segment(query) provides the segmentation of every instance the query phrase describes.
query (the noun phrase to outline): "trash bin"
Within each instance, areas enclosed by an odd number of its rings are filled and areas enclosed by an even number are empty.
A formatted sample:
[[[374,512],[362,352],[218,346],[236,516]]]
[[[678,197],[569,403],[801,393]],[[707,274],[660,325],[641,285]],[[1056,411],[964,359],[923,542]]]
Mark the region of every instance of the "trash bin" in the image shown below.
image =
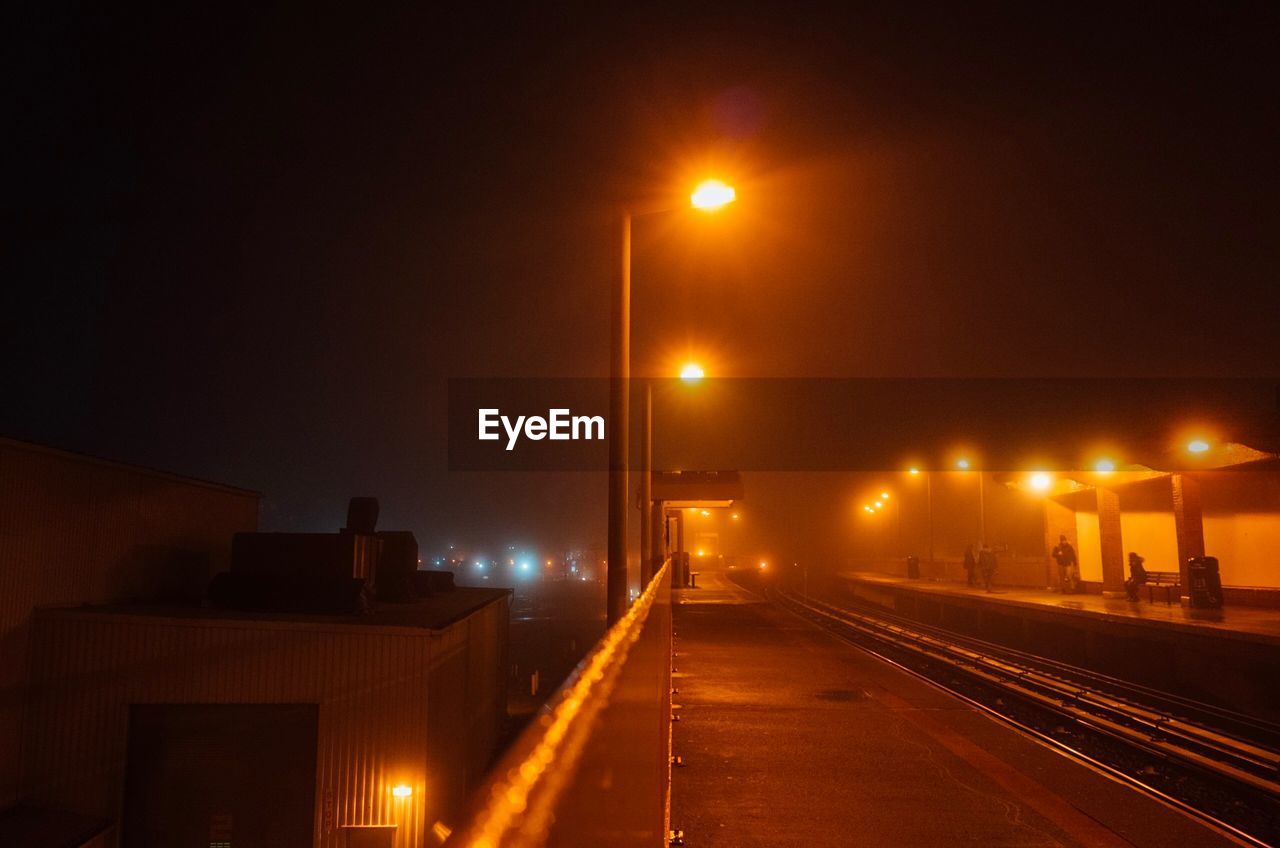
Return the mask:
[[[1210,556],[1188,558],[1188,592],[1191,608],[1212,609],[1221,608],[1223,601],[1218,558]]]
[[[908,579],[920,579],[920,561],[918,556],[914,555],[910,555],[906,558],[907,572]]]

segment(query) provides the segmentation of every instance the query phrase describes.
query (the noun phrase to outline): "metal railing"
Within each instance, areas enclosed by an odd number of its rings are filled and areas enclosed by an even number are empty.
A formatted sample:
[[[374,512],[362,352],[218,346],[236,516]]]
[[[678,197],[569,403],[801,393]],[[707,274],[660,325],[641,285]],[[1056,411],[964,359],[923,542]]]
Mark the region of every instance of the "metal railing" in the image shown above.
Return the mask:
[[[474,796],[471,817],[447,838],[448,848],[525,848],[529,846],[665,846],[669,824],[672,635],[670,594],[671,570],[667,562],[626,614],[604,636],[507,752]]]

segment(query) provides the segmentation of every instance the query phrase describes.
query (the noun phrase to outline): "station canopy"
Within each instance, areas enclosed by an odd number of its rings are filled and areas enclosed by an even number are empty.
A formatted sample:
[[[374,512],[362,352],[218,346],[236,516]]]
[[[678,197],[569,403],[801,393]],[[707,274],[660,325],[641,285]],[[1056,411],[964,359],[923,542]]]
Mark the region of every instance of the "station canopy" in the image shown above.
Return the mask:
[[[653,501],[660,501],[670,508],[723,508],[730,507],[743,497],[744,487],[739,471],[685,470],[681,471],[657,471],[653,472],[652,495]]]

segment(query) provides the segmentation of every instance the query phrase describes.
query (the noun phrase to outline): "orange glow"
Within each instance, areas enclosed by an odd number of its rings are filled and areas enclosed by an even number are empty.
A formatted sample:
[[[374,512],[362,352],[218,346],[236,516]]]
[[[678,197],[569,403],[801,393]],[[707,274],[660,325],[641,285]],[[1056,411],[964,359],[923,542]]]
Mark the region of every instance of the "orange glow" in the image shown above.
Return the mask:
[[[1052,485],[1053,480],[1049,474],[1042,472],[1036,472],[1031,475],[1028,482],[1031,488],[1037,491],[1047,491]]]
[[[705,510],[701,510],[701,515],[705,517],[711,516],[709,511],[704,509]]]
[[[879,497],[883,500],[888,500],[890,496],[888,492],[882,492]]]
[[[731,519],[737,521],[735,520],[739,520],[739,515],[738,513],[734,513],[731,515]]]
[[[507,838],[527,816],[548,815],[559,795],[560,788],[547,780],[547,776],[563,769],[571,773],[579,760],[581,748],[573,744],[576,736],[593,719],[592,705],[605,702],[611,689],[601,682],[611,679],[608,671],[625,661],[630,645],[634,643],[661,588],[670,584],[664,580],[670,565],[664,565],[646,589],[623,617],[608,630],[560,696],[554,707],[525,733],[536,733],[531,749],[522,761],[505,760],[477,816],[476,823],[465,844],[472,846],[495,846],[507,843]],[[547,788],[546,794],[535,793],[538,788]]]
[[[910,467],[908,473],[912,475],[917,475],[920,473],[920,469],[916,467]]]
[[[1192,453],[1203,453],[1208,451],[1210,447],[1209,443],[1203,439],[1193,439],[1186,445],[1186,449]]]
[[[398,784],[392,788],[391,793],[395,798],[409,798],[412,794],[412,788],[406,784]]]
[[[705,376],[705,371],[699,364],[691,362],[685,364],[680,371],[680,379],[688,383],[695,383],[701,381]]]
[[[1115,471],[1116,465],[1114,461],[1110,459],[1103,458],[1096,461],[1094,465],[1094,470],[1098,473],[1110,473]]]
[[[691,205],[695,208],[705,211],[715,211],[736,200],[736,190],[721,180],[705,180],[697,186],[690,196]]]
[[[970,467],[970,463],[968,459],[962,458],[957,460],[956,467],[961,470],[968,470]]]

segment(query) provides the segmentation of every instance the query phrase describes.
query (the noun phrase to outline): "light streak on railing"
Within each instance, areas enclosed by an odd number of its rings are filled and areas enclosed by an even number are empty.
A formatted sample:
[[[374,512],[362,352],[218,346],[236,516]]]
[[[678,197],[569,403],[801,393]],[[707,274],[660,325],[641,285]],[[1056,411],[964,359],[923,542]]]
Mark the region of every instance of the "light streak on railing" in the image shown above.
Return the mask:
[[[669,563],[663,567],[628,611],[606,634],[563,686],[554,702],[526,729],[478,793],[479,805],[471,819],[450,838],[447,845],[474,848],[521,848],[543,844],[555,819],[554,813],[563,791],[572,778],[599,715],[607,705],[632,646],[639,640],[654,602],[668,585]],[[656,686],[669,687],[669,682],[654,681]]]

